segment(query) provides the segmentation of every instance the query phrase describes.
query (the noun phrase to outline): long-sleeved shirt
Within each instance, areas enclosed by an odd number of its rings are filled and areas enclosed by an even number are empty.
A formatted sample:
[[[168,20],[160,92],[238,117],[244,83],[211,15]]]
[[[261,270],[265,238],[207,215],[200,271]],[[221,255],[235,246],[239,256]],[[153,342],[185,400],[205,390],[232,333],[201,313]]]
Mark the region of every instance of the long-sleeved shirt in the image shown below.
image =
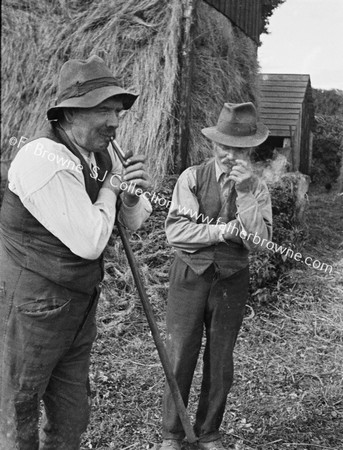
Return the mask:
[[[175,186],[171,204],[166,222],[166,232],[168,241],[172,246],[190,253],[222,241],[222,223],[211,222],[205,217],[201,224],[196,222],[199,216],[199,202],[194,192],[197,184],[196,175],[196,165],[185,170],[180,176]],[[272,212],[270,195],[266,183],[256,177],[251,192],[237,192],[236,204],[237,208],[236,219],[230,222],[231,228],[235,227],[237,235],[245,236],[241,243],[249,250],[259,247],[252,240],[255,234],[262,240],[269,241],[272,236]],[[219,184],[225,173],[216,162],[216,179]],[[250,233],[250,239],[246,239]]]
[[[117,196],[113,191],[107,188],[102,188],[94,205],[87,194],[80,160],[62,144],[46,138],[41,138],[25,145],[18,153],[11,164],[8,175],[9,189],[18,196],[25,207],[45,228],[55,236],[75,254],[86,259],[97,259],[103,251],[112,232],[116,215],[116,206]],[[118,218],[124,225],[133,230],[139,228],[152,212],[151,203],[142,195],[137,204],[130,207],[122,202]],[[121,173],[122,169],[121,163],[109,147],[109,151],[112,161],[112,173]]]

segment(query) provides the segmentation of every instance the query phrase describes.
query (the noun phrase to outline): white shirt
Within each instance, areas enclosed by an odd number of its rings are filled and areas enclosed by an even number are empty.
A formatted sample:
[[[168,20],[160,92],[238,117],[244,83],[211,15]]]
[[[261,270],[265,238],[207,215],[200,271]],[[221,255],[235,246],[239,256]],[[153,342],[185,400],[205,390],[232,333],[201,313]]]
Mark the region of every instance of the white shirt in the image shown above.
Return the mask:
[[[18,196],[26,209],[49,231],[71,250],[75,254],[86,259],[97,259],[103,251],[112,232],[116,215],[116,204],[117,196],[109,188],[102,188],[94,205],[87,194],[80,160],[62,144],[46,138],[39,138],[21,148],[11,164],[8,175],[9,189]],[[149,216],[152,210],[150,202],[143,195],[135,206],[129,207],[122,203],[118,218],[123,224],[132,230],[138,229]],[[109,152],[113,164],[112,172],[121,173],[123,167],[109,147]]]

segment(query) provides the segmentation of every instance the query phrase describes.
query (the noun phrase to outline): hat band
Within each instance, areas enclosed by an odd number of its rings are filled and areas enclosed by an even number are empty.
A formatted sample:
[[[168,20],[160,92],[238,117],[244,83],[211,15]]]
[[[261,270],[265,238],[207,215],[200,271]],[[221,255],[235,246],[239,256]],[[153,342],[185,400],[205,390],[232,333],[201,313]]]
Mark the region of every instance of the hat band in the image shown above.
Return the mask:
[[[76,82],[74,85],[70,86],[61,93],[57,99],[56,104],[58,104],[67,99],[82,96],[96,89],[104,87],[113,86],[118,86],[118,85],[115,79],[111,77],[103,77],[97,79],[85,81],[86,82]]]
[[[232,123],[228,123],[223,127],[217,127],[218,131],[223,132],[221,133],[233,136],[251,136],[255,134],[257,130],[257,126],[255,125],[248,124],[242,123],[234,123],[230,122]]]

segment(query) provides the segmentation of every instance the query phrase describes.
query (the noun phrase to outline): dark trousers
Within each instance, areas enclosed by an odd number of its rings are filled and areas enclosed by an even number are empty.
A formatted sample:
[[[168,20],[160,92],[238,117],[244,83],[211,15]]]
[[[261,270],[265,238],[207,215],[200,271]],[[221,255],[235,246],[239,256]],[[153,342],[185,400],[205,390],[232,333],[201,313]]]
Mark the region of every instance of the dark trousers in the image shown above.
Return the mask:
[[[201,347],[204,326],[206,333],[206,344],[203,359],[203,375],[200,395],[194,430],[200,441],[207,442],[215,440],[220,437],[219,431],[225,408],[227,396],[231,387],[233,379],[233,351],[238,333],[243,319],[246,301],[248,295],[249,275],[248,267],[225,279],[220,279],[213,265],[202,275],[196,275],[189,266],[176,256],[170,271],[170,284],[166,317],[167,325],[167,351],[185,404],[187,405],[192,379]],[[182,439],[185,435],[168,385],[166,385],[163,401],[163,439]]]
[[[96,335],[95,313],[99,290],[95,290],[94,295],[89,296],[71,291],[56,285],[15,264],[2,248],[1,254],[0,301],[0,450],[78,450],[80,445],[80,435],[85,431],[89,418],[89,394],[88,375],[91,347]],[[40,400],[43,400],[44,410],[39,433]]]

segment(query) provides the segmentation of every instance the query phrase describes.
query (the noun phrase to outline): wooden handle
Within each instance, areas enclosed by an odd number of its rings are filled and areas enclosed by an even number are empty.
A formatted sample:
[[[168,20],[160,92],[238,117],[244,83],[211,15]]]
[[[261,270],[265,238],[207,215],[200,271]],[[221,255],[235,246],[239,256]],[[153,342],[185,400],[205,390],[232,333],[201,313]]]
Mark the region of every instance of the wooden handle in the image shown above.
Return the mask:
[[[161,338],[151,306],[142,280],[138,269],[138,265],[130,245],[126,229],[117,221],[116,223],[131,269],[140,298],[146,315],[153,338],[169,385],[175,404],[178,413],[187,438],[190,443],[196,442],[197,438],[194,432],[177,383],[165,346]]]

